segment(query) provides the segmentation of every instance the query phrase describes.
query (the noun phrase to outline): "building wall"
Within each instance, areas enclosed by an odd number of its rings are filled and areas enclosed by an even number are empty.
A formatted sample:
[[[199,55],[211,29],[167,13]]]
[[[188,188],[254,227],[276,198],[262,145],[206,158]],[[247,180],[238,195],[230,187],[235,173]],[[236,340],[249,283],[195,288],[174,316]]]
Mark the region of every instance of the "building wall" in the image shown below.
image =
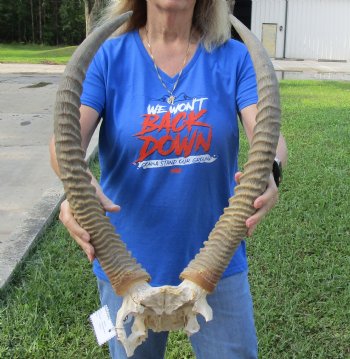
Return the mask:
[[[264,23],[269,23],[273,22],[278,23],[277,40],[276,46],[277,50],[276,57],[307,59],[344,60],[350,60],[350,0],[253,0],[252,13],[252,30],[262,41],[262,28]],[[283,30],[279,30],[282,25]]]
[[[287,26],[286,49],[286,57],[291,58],[345,60],[350,58],[350,0],[289,0]]]
[[[251,29],[256,36],[262,41],[263,40],[262,36],[263,24],[277,24],[276,43],[276,58],[282,58],[284,53],[285,21],[285,14],[286,4],[285,0],[252,0],[252,16]],[[283,29],[279,30],[282,25]]]

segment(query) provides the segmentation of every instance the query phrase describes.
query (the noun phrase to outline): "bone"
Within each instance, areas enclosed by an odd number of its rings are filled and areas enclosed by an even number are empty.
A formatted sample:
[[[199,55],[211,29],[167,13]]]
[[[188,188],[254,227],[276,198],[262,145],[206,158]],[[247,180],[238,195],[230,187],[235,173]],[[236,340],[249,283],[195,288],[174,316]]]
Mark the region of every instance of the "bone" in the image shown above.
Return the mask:
[[[259,98],[258,105],[258,111],[251,148],[248,155],[248,161],[244,167],[244,173],[240,180],[240,184],[235,189],[235,196],[230,198],[228,206],[210,234],[208,239],[198,255],[191,261],[186,269],[181,274],[181,278],[191,280],[209,292],[213,291],[230,261],[241,240],[245,237],[247,230],[245,222],[256,211],[253,205],[255,199],[265,191],[272,168],[279,136],[280,122],[280,103],[277,79],[271,62],[265,50],[257,38],[240,22],[231,14],[230,21],[247,46],[252,58],[257,77]]]
[[[148,330],[153,330],[154,332],[167,331],[182,329],[189,335],[196,333],[200,328],[197,319],[198,314],[202,315],[206,321],[212,320],[213,314],[211,309],[206,300],[207,292],[193,282],[185,280],[177,287],[172,286],[152,287],[146,283],[137,283],[126,292],[124,296],[122,306],[117,314],[116,325],[117,338],[123,345],[128,356],[132,356],[135,350],[148,336]],[[131,329],[131,334],[127,337],[124,325],[124,319],[128,316],[134,317],[134,322]]]
[[[82,84],[88,67],[95,53],[105,39],[127,20],[130,16],[131,12],[120,16],[104,25],[92,33],[78,48],[67,65],[57,93],[54,117],[54,129],[57,159],[66,195],[75,217],[78,222],[90,235],[92,244],[95,249],[95,253],[102,267],[108,276],[115,292],[122,295],[133,283],[141,280],[146,281],[150,280],[149,274],[138,265],[128,252],[124,244],[104,213],[96,194],[95,188],[90,184],[91,178],[87,171],[87,165],[84,159],[84,152],[81,147],[81,139],[79,118],[80,98],[82,91]]]

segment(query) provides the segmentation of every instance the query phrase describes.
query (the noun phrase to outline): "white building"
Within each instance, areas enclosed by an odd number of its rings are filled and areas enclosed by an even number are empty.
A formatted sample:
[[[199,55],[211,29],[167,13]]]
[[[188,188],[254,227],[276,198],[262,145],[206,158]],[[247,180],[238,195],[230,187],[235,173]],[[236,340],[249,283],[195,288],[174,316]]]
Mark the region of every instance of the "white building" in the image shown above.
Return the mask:
[[[238,18],[242,17],[255,35],[263,42],[271,57],[276,58],[350,61],[350,0],[236,0],[236,6],[235,13]],[[250,12],[250,19],[247,19],[247,11]]]

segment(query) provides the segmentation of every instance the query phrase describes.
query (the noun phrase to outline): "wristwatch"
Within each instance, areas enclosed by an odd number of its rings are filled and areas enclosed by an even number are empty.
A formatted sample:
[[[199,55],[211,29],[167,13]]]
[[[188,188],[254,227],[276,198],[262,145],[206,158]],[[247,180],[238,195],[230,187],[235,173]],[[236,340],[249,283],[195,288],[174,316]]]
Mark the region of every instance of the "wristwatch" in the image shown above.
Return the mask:
[[[279,187],[279,186],[282,181],[282,164],[280,160],[276,157],[273,163],[273,166],[272,171],[275,182],[277,187]]]

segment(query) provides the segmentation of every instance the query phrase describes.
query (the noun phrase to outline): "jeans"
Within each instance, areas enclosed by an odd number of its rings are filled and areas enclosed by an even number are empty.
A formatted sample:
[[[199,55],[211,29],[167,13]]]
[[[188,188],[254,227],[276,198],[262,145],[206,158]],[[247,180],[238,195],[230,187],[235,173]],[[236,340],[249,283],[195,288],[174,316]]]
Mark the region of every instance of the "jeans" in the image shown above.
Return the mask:
[[[201,330],[189,338],[197,359],[257,359],[257,341],[254,322],[252,300],[249,287],[247,272],[242,272],[223,279],[218,284],[213,294],[207,296],[207,300],[213,311],[213,320],[206,323],[202,316],[197,316]],[[147,339],[136,349],[134,355],[130,358],[137,359],[163,359],[165,351],[168,332],[155,333],[149,330]],[[101,305],[107,305],[110,312],[112,321],[115,323],[116,314],[122,303],[122,298],[115,295],[114,291],[109,283],[102,280],[98,279],[98,286],[100,294]],[[127,357],[123,347],[114,337],[109,342],[109,346],[111,358],[116,359],[126,359]],[[132,323],[129,323],[130,328]]]

